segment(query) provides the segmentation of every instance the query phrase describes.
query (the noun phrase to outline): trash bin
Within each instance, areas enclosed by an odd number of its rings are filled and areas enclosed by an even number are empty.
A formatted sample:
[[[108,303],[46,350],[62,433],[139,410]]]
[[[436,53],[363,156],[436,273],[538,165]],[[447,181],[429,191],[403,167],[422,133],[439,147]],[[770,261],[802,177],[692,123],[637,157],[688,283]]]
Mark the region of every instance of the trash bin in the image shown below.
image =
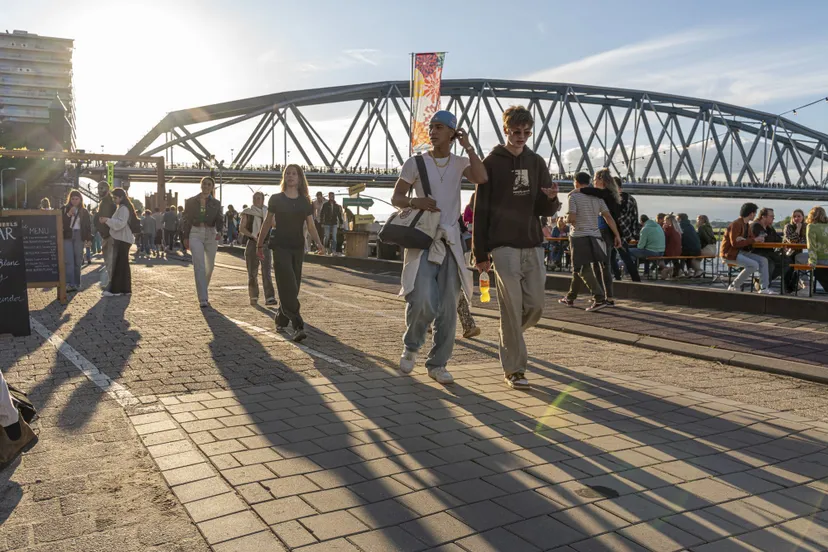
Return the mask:
[[[345,235],[345,255],[348,257],[354,257],[365,258],[369,256],[369,232],[359,231],[348,231],[344,233]]]

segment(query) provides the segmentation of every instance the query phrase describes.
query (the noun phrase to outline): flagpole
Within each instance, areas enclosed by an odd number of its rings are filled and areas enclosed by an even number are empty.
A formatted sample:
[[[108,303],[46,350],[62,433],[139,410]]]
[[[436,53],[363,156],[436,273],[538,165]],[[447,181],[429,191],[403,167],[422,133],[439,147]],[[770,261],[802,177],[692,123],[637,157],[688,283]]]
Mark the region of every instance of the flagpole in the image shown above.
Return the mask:
[[[413,129],[414,106],[413,102],[414,82],[415,58],[415,53],[411,53],[410,56],[411,60],[410,69],[409,104],[410,109],[409,124],[409,158],[413,155]]]

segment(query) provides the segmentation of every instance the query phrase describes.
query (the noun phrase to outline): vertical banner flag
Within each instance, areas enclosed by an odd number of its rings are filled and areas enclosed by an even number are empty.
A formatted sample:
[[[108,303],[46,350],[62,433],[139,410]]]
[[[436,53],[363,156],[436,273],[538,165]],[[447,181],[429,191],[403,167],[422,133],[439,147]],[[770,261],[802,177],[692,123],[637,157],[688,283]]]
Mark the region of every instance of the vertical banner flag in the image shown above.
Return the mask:
[[[108,161],[107,166],[107,182],[110,189],[113,189],[114,181],[114,163]]]
[[[431,146],[428,134],[428,124],[434,113],[440,109],[441,83],[445,52],[423,53],[413,55],[411,82],[411,152],[416,153],[428,150]]]

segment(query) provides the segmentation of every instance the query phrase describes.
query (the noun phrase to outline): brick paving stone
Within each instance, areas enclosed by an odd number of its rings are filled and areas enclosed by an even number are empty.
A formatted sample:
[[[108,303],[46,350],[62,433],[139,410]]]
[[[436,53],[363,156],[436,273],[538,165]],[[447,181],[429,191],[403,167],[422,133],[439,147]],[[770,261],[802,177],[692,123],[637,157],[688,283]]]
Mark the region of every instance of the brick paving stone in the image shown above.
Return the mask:
[[[210,545],[257,533],[266,528],[252,512],[246,511],[241,512],[206,521],[199,524],[199,528]]]
[[[303,499],[319,511],[324,513],[353,507],[363,505],[366,501],[349,488],[337,488],[328,490],[307,493],[302,496]]]
[[[258,449],[234,452],[232,455],[241,465],[246,466],[256,464],[261,464],[269,462],[274,462],[283,458],[272,449],[266,448],[264,449]]]
[[[440,489],[427,490],[419,491],[400,496],[394,499],[406,507],[424,516],[444,511],[448,509],[463,504],[460,500]]]
[[[270,501],[254,505],[253,508],[256,512],[268,525],[272,525],[316,514],[316,511],[299,497],[294,496]]]
[[[156,458],[155,460],[159,468],[163,471],[187,466],[202,463],[204,458],[197,452],[193,450],[189,451]]]
[[[374,529],[395,525],[399,525],[405,522],[413,520],[420,516],[413,511],[392,500],[387,500],[350,509],[348,511],[366,525]]]
[[[219,477],[210,477],[210,478],[188,483],[173,487],[173,491],[182,503],[186,503],[228,492],[230,490],[226,483]]]
[[[246,510],[247,506],[233,493],[231,492],[191,502],[185,504],[185,508],[196,523]]]
[[[410,493],[411,489],[391,477],[386,477],[352,485],[348,488],[368,502],[378,502],[404,494]]]
[[[312,481],[319,487],[323,489],[329,489],[354,484],[359,482],[366,481],[363,477],[347,467],[342,467],[333,469],[307,473],[305,476]]]
[[[467,536],[475,532],[472,528],[461,522],[444,512],[434,514],[423,517],[413,521],[402,524],[400,527],[427,545],[431,546],[435,546],[453,541]]]
[[[213,552],[242,552],[259,551],[278,552],[285,549],[276,537],[269,531],[266,531],[242,537],[223,543],[217,545],[213,547]]]
[[[538,548],[515,535],[501,528],[497,528],[492,530],[477,534],[460,540],[458,544],[470,552],[498,552],[507,550],[510,552],[536,552]]]
[[[588,536],[595,536],[617,530],[630,524],[627,521],[593,504],[585,505],[550,514],[550,517],[559,521],[569,527],[575,529]]]
[[[674,552],[702,544],[703,540],[667,523],[655,521],[650,521],[623,528],[617,532],[623,536],[649,549],[667,552]]]
[[[662,520],[700,538],[704,541],[713,541],[730,537],[744,532],[743,528],[703,510],[699,510],[662,518]]]
[[[361,552],[358,548],[343,538],[317,544],[313,544],[294,549],[298,552]]]
[[[667,516],[673,513],[673,510],[669,509],[646,498],[639,494],[627,495],[616,498],[604,500],[602,500],[593,504],[631,523],[636,523],[640,521],[646,521]]]
[[[295,520],[288,521],[271,526],[272,531],[291,549],[315,543],[317,542],[316,538],[303,526]]]
[[[365,552],[416,552],[424,549],[423,543],[414,538],[412,535],[397,527],[388,527],[348,537],[348,540]]]
[[[604,552],[608,551],[617,552],[647,552],[647,549],[615,533],[610,533],[572,544],[570,549],[579,552]]]
[[[477,531],[484,531],[519,521],[522,517],[491,501],[487,500],[473,504],[461,506],[447,511],[447,513],[473,528]]]
[[[441,489],[453,495],[465,503],[470,503],[493,498],[507,494],[503,490],[480,479],[474,479],[441,486]]]
[[[318,464],[307,458],[292,458],[270,462],[265,464],[272,472],[281,477],[292,475],[299,475],[323,469]]]
[[[306,527],[311,534],[318,539],[323,541],[358,533],[369,530],[369,528],[355,517],[346,511],[338,511],[301,518],[300,523]]]
[[[163,476],[169,485],[178,485],[212,477],[216,473],[211,469],[209,465],[204,463],[184,467],[170,470],[163,472]]]
[[[506,526],[505,529],[536,546],[545,550],[568,544],[585,539],[587,537],[575,529],[571,528],[548,516],[541,516]]]
[[[264,481],[273,478],[273,473],[262,465],[248,466],[222,470],[221,475],[226,478],[231,485],[239,485],[256,481]]]

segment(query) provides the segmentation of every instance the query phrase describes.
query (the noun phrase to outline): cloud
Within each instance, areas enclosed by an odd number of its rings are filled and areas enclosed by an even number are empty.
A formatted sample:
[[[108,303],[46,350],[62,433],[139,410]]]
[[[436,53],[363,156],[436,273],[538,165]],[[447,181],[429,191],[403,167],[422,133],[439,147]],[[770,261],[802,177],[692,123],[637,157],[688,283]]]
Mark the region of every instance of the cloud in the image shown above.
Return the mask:
[[[791,42],[745,40],[750,28],[724,29],[712,27],[692,30],[622,46],[519,77],[526,80],[575,83],[646,90],[708,99],[745,106],[758,106],[771,103],[823,95],[828,91],[828,69],[825,65],[823,53],[828,49],[828,41],[822,38],[814,40],[794,38]]]
[[[374,49],[351,49],[343,51],[344,54],[354,59],[355,61],[374,66],[379,64],[378,60],[373,58],[381,57],[381,51]]]
[[[299,70],[303,72],[310,72],[333,71],[348,69],[360,66],[365,66],[378,67],[391,56],[376,49],[346,49],[337,54],[322,60],[312,60],[297,63]]]

